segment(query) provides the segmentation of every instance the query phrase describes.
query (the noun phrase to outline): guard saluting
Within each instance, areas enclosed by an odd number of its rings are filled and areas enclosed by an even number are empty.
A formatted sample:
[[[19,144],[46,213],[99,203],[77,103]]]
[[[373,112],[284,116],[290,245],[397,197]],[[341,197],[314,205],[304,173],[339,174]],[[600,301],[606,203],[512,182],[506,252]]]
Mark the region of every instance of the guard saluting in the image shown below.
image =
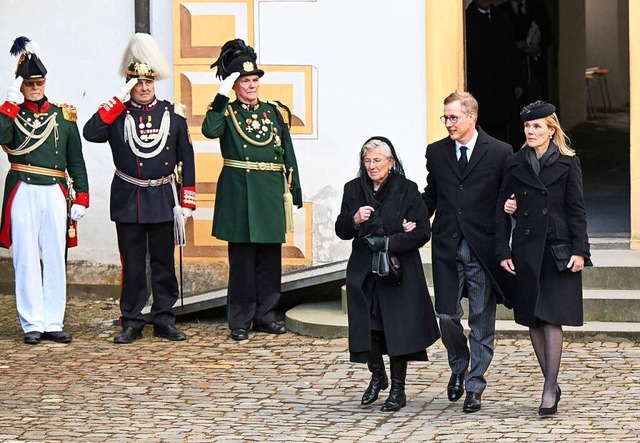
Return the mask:
[[[286,328],[274,321],[274,312],[281,295],[281,248],[286,232],[292,229],[292,203],[302,207],[302,197],[295,154],[289,131],[280,110],[282,104],[259,101],[258,96],[260,78],[265,72],[256,65],[257,56],[252,48],[239,38],[223,44],[219,58],[212,66],[217,68],[217,76],[222,79],[218,92],[210,106],[202,126],[203,136],[210,138],[219,138],[223,167],[217,185],[214,213],[213,236],[228,241],[229,267],[228,302],[228,319],[232,339],[239,341],[248,339],[248,329],[251,324],[254,331],[278,334],[286,333]],[[229,103],[229,95],[232,88],[238,100]]]
[[[0,246],[13,249],[12,253],[15,272],[16,303],[21,325],[25,333],[24,343],[37,345],[41,339],[64,343],[71,342],[72,336],[62,331],[66,302],[66,281],[65,260],[66,244],[76,246],[75,222],[81,218],[89,204],[87,173],[83,157],[81,140],[76,123],[76,108],[67,104],[56,105],[49,102],[45,94],[47,70],[37,54],[37,46],[26,37],[19,37],[15,41],[10,53],[20,57],[16,72],[16,79],[8,90],[6,102],[0,106],[0,140],[11,164],[5,183],[0,232]],[[72,179],[75,190],[75,202],[67,187],[67,174]],[[26,100],[17,106],[22,94]],[[67,214],[73,221],[74,225],[69,224]],[[72,204],[68,212],[68,202]]]
[[[174,341],[186,340],[187,336],[175,326],[175,316],[171,310],[179,295],[174,262],[175,244],[184,244],[184,220],[190,216],[195,207],[195,178],[194,155],[182,106],[156,98],[154,82],[170,76],[170,69],[152,37],[138,32],[133,38],[124,54],[120,71],[127,83],[122,89],[119,97],[114,97],[101,107],[86,124],[83,130],[84,137],[91,142],[109,142],[116,170],[111,187],[111,220],[115,221],[122,266],[121,310],[122,331],[114,337],[114,343],[125,344],[141,338],[145,320],[141,312],[147,301],[146,252],[150,255],[153,302],[151,310],[155,336]],[[182,184],[180,195],[177,196],[175,168],[182,162]],[[124,101],[128,93],[132,96],[129,101]]]

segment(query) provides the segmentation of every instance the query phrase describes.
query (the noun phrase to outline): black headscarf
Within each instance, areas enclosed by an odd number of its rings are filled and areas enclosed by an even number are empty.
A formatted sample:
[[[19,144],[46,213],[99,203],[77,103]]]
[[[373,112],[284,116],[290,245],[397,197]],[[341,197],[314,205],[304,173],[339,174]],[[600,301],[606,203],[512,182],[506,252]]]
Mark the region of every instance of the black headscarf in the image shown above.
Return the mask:
[[[392,143],[385,137],[379,136],[375,136],[368,139],[363,146],[373,140],[377,140],[383,142],[389,146],[394,162],[393,168],[389,172],[387,179],[382,183],[378,190],[374,193],[373,188],[373,182],[368,175],[362,157],[362,149],[359,154],[359,168],[358,175],[367,205],[372,206],[375,210],[371,215],[370,219],[362,225],[358,232],[360,238],[369,235],[380,236],[389,234],[394,232],[398,226],[402,227],[402,214],[400,214],[400,206],[402,201],[401,188],[405,174],[404,169]]]

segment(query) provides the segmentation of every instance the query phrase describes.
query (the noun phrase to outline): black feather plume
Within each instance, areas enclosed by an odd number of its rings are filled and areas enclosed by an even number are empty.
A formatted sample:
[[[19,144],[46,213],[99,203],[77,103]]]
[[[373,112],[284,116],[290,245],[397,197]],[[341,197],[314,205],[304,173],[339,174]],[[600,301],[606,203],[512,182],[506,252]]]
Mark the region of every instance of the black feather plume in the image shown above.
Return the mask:
[[[236,40],[231,40],[225,43],[221,49],[220,56],[210,67],[211,69],[216,68],[216,76],[222,79],[227,77],[232,72],[229,72],[229,65],[233,60],[242,55],[250,57],[255,62],[257,59],[257,55],[252,47],[247,45],[242,39],[234,39]]]
[[[30,39],[24,36],[20,36],[14,40],[14,42],[10,50],[10,54],[13,56],[17,56],[21,54],[26,53],[26,47],[29,42],[30,42]]]

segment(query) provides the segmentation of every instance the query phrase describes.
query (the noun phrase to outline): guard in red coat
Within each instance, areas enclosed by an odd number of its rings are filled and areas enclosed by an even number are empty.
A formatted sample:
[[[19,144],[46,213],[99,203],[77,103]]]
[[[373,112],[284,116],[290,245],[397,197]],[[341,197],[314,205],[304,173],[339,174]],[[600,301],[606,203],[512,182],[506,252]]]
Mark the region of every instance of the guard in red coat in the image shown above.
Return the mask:
[[[75,222],[81,218],[89,204],[87,173],[83,157],[81,140],[76,123],[76,109],[68,104],[58,105],[50,103],[45,94],[47,70],[37,54],[37,46],[26,37],[19,37],[14,43],[10,53],[20,57],[16,72],[16,79],[8,90],[6,102],[0,106],[0,140],[11,164],[5,183],[0,233],[0,246],[7,248],[11,247],[15,272],[16,305],[24,335],[24,343],[37,344],[43,339],[63,343],[71,342],[72,336],[62,330],[66,303],[66,278],[65,261],[66,245],[73,246],[77,243]],[[75,192],[69,192],[67,177],[72,181]],[[18,105],[22,95],[25,101]]]
[[[175,326],[175,316],[171,310],[178,298],[178,286],[175,271],[174,256],[175,244],[184,244],[184,222],[195,208],[195,170],[193,149],[188,132],[187,122],[180,106],[155,97],[155,80],[170,76],[170,70],[152,37],[147,34],[136,34],[124,54],[121,71],[127,81],[119,97],[114,97],[100,108],[84,126],[83,135],[89,142],[109,142],[116,170],[111,187],[111,219],[115,222],[123,271],[120,303],[122,318],[122,330],[114,338],[115,344],[126,344],[142,337],[145,320],[142,312],[147,300],[146,253],[150,256],[153,301],[151,312],[155,336],[174,341],[186,340],[187,336]],[[182,163],[182,186],[178,195],[176,183],[178,179],[173,171]],[[132,99],[124,101],[129,92]]]

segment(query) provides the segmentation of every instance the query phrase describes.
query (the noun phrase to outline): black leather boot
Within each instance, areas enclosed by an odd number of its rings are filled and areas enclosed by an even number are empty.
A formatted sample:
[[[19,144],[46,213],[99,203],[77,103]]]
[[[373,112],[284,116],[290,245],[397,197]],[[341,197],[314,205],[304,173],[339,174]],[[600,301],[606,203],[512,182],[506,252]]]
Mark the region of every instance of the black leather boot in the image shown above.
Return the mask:
[[[391,375],[391,387],[389,396],[381,408],[381,411],[385,412],[398,411],[406,405],[405,383],[407,367],[407,360],[402,357],[390,357]]]
[[[369,355],[367,364],[369,369],[372,374],[370,384],[362,396],[361,405],[369,405],[378,400],[379,392],[388,388],[389,384],[384,364],[380,343],[379,340],[382,338],[372,330],[371,337],[371,351]]]

